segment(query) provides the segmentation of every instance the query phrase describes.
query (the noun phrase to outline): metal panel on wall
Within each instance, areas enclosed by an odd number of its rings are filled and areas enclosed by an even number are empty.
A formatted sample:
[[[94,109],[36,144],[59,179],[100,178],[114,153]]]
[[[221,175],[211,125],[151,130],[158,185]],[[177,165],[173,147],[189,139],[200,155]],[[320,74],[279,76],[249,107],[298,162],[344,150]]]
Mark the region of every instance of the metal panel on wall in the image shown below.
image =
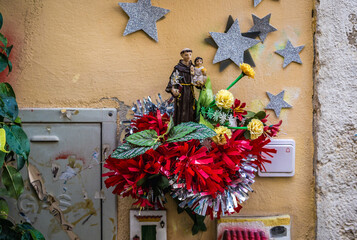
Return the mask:
[[[59,207],[59,213],[54,214],[49,211],[54,206],[48,201],[40,201],[37,194],[30,185],[29,180],[25,182],[26,189],[17,202],[12,201],[10,213],[16,220],[29,221],[48,239],[54,240],[73,239],[116,239],[116,198],[111,192],[106,190],[101,176],[103,172],[102,163],[110,152],[115,148],[116,130],[116,120],[117,114],[115,109],[23,109],[19,112],[23,122],[23,127],[31,142],[31,150],[29,160],[34,169],[40,173],[37,180],[43,183],[43,189],[48,195]],[[24,179],[28,179],[25,167],[22,171]]]

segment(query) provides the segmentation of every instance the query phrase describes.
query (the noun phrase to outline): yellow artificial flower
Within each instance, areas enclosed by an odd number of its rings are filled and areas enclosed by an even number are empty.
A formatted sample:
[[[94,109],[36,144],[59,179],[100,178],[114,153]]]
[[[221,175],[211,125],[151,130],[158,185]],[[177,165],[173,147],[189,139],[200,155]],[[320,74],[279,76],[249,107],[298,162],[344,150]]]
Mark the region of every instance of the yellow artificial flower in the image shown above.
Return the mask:
[[[232,134],[231,130],[226,127],[222,126],[218,126],[220,127],[215,128],[215,132],[218,134],[216,136],[212,137],[212,139],[216,144],[223,145],[227,143],[227,141],[225,136],[226,134],[228,138],[231,138]]]
[[[234,102],[234,97],[232,93],[227,90],[221,89],[223,90],[218,91],[218,93],[216,95],[215,101],[216,105],[220,108],[229,109],[231,108]]]
[[[249,77],[254,78],[255,74],[255,73],[254,69],[248,64],[244,63],[239,65],[241,66],[240,67],[243,73]]]
[[[247,127],[250,132],[251,138],[252,140],[256,139],[262,135],[264,130],[264,126],[262,122],[260,120],[256,119],[252,119],[249,123]]]

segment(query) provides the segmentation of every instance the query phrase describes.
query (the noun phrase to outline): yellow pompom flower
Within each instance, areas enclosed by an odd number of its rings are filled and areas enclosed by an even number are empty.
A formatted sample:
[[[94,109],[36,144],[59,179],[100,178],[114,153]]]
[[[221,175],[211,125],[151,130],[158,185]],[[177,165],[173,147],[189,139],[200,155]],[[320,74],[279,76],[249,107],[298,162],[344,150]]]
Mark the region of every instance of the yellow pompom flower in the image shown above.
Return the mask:
[[[232,134],[231,130],[226,127],[222,126],[218,126],[220,127],[215,128],[216,136],[212,137],[212,139],[216,144],[223,145],[227,143],[227,141],[225,135],[227,135],[228,139],[231,138]]]
[[[217,95],[216,93],[215,103],[219,108],[230,109],[232,106],[234,102],[234,97],[232,93],[227,90],[221,89],[223,90],[218,91]]]
[[[262,122],[260,120],[256,119],[252,119],[247,126],[247,127],[250,132],[251,138],[252,140],[256,139],[262,135],[264,130],[264,126]]]
[[[255,74],[255,73],[254,69],[248,64],[244,63],[239,65],[241,66],[240,67],[243,73],[249,77],[254,78]]]

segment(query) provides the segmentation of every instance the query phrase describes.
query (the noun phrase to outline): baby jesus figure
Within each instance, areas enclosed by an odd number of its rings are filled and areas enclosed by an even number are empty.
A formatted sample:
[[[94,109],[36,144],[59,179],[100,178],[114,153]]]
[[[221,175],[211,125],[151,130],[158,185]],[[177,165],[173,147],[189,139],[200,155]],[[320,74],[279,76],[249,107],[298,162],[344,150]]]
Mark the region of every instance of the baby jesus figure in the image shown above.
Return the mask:
[[[194,63],[195,67],[194,68],[194,75],[192,79],[192,84],[198,87],[201,87],[205,85],[207,78],[207,71],[205,67],[204,69],[203,63],[203,59],[200,57],[196,57]]]

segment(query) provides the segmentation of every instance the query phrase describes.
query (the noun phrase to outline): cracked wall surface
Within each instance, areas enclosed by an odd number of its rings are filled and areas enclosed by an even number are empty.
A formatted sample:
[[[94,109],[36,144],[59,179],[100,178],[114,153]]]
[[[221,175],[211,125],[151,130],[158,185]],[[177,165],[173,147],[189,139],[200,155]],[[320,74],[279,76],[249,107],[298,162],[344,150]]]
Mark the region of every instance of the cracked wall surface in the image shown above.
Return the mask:
[[[357,1],[345,0],[321,0],[316,3],[317,20],[316,37],[315,88],[315,131],[316,191],[317,213],[317,239],[357,239],[357,136],[357,106],[356,102],[357,96]]]
[[[257,216],[287,214],[291,215],[292,233],[293,239],[315,239],[315,185],[313,173],[312,97],[313,83],[313,33],[311,25],[311,14],[314,0],[280,1],[264,0],[254,9],[252,0],[152,0],[152,4],[170,10],[163,20],[157,22],[159,42],[153,41],[142,31],[122,36],[129,18],[118,5],[119,0],[92,1],[78,0],[74,1],[34,0],[0,0],[0,9],[4,17],[4,24],[1,31],[14,46],[10,58],[14,66],[13,71],[6,79],[14,88],[20,107],[98,108],[103,107],[113,107],[124,111],[118,114],[121,122],[126,119],[124,112],[135,101],[148,96],[154,97],[160,92],[165,99],[169,96],[164,91],[173,68],[180,58],[179,52],[186,47],[193,49],[193,55],[202,57],[212,82],[214,92],[227,87],[241,72],[238,66],[232,64],[222,72],[219,72],[219,64],[212,64],[217,49],[205,43],[204,39],[209,36],[209,32],[224,32],[229,14],[238,19],[242,32],[248,31],[253,26],[252,13],[261,18],[272,13],[270,23],[279,30],[268,34],[265,42],[251,49],[252,56],[257,66],[255,79],[244,78],[231,89],[234,96],[247,103],[248,109],[254,111],[264,110],[269,101],[266,91],[276,94],[285,89],[284,99],[294,108],[282,110],[279,118],[269,109],[269,125],[284,120],[279,138],[295,139],[296,145],[296,157],[295,176],[290,178],[256,178],[250,198],[243,206],[240,215]],[[176,205],[172,199],[168,198],[168,240],[210,240],[216,238],[216,221],[206,220],[208,231],[191,236],[192,221],[187,214],[178,214]],[[118,198],[118,240],[129,240],[129,210],[133,201],[129,198]],[[274,52],[285,47],[288,38],[296,46],[306,45],[300,54],[303,64],[293,63],[283,69],[283,58]],[[135,2],[138,0],[122,0],[122,2]],[[124,129],[118,128],[118,135]]]

